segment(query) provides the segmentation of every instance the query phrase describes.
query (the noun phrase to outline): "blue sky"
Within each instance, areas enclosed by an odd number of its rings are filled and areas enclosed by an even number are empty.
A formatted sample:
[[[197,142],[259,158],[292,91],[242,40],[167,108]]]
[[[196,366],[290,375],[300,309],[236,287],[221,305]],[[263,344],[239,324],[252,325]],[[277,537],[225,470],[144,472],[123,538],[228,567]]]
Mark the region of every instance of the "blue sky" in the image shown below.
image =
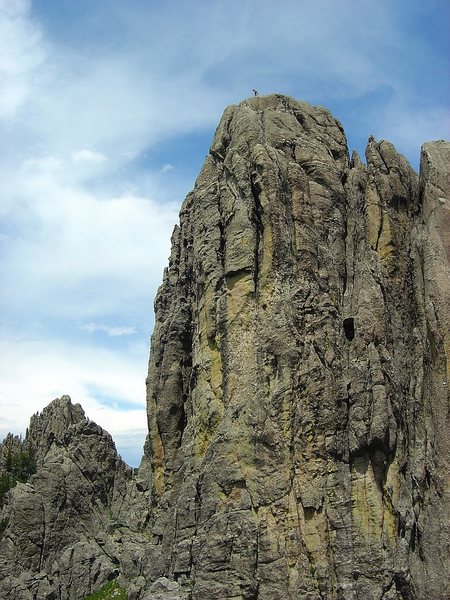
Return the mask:
[[[133,465],[138,464],[146,431],[145,384],[150,335],[153,325],[153,299],[169,254],[169,238],[183,198],[193,186],[224,108],[249,96],[255,87],[262,94],[278,92],[328,107],[343,124],[351,147],[363,155],[368,135],[390,140],[418,168],[420,144],[431,139],[449,138],[449,109],[450,5],[448,1],[364,0],[287,0],[277,3],[270,0],[95,0],[0,0],[0,121],[2,145],[0,204],[1,364],[0,379],[0,434],[24,432],[31,414],[64,393],[82,404],[88,416],[113,434],[122,456]]]

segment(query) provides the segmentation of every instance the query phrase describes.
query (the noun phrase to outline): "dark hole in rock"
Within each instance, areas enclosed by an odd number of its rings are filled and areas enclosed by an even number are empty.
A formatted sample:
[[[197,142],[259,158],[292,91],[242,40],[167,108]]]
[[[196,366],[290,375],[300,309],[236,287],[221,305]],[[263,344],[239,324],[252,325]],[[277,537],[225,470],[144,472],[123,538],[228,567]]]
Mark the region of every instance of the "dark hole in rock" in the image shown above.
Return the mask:
[[[343,325],[344,331],[346,338],[350,341],[354,339],[355,333],[354,318],[350,317],[345,319],[344,318]]]

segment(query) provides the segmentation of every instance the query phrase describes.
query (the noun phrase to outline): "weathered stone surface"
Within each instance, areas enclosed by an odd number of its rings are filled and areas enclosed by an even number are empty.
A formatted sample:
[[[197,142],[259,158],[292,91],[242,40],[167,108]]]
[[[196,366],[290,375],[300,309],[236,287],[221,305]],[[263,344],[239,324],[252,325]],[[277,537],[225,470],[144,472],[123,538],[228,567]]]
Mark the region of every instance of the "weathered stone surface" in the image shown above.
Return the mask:
[[[415,345],[414,401],[409,414],[412,492],[411,503],[415,518],[411,539],[416,539],[416,548],[410,557],[412,577],[416,584],[418,598],[441,597],[450,597],[450,582],[441,574],[449,572],[450,540],[450,505],[449,484],[450,462],[449,408],[450,354],[450,142],[439,141],[425,144],[422,149],[420,175],[420,191],[423,203],[413,235],[414,275],[417,306],[417,318],[415,334]]]
[[[31,476],[28,483],[18,483],[12,490],[1,516],[8,523],[0,543],[0,596],[6,599],[27,598],[52,599],[82,598],[119,573],[119,552],[114,534],[116,526],[123,517],[122,509],[132,471],[118,458],[111,436],[86,418],[81,406],[72,404],[68,396],[53,401],[42,413],[32,417],[25,443],[33,448],[38,464],[37,474]]]
[[[448,570],[448,530],[440,527],[449,508],[443,480],[448,476],[448,401],[445,341],[448,337],[448,245],[445,232],[448,216],[448,143],[430,143],[423,148],[421,183],[405,159],[387,142],[368,141],[365,167],[355,154],[350,161],[342,126],[325,110],[276,95],[253,98],[226,110],[194,190],[186,199],[172,241],[172,255],[155,303],[156,323],[149,366],[148,391],[149,432],[141,474],[151,481],[151,520],[158,574],[177,579],[192,599],[364,598],[368,599],[445,597],[449,592],[441,575]]]
[[[54,400],[40,413],[36,413],[31,417],[29,428],[27,432],[27,440],[35,450],[37,461],[41,463],[54,442],[58,445],[62,445],[69,426],[79,423],[87,418],[80,404],[72,404],[71,400],[69,396],[64,396]]]
[[[144,595],[144,600],[184,600],[186,597],[181,595],[180,587],[178,583],[170,580],[165,577],[161,577],[154,582],[151,587],[149,593]]]
[[[226,109],[194,189],[184,202],[173,236],[171,257],[155,302],[156,317],[147,384],[149,432],[140,469],[135,474],[118,458],[111,438],[65,396],[34,417],[25,441],[34,448],[38,473],[11,491],[0,517],[9,521],[0,543],[0,595],[7,599],[80,599],[116,575],[127,588],[130,600],[358,600],[443,600],[449,597],[449,497],[450,213],[450,143],[439,141],[423,145],[420,178],[390,143],[369,138],[365,166],[355,152],[350,159],[343,129],[327,110],[278,95],[253,98]]]

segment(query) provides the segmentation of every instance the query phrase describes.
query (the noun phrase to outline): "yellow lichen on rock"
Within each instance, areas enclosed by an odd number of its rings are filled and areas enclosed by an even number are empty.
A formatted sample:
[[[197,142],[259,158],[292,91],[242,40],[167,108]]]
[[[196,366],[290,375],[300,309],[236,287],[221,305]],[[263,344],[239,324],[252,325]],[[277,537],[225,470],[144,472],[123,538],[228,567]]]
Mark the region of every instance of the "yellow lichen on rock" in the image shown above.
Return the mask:
[[[392,508],[392,502],[387,500],[386,493],[382,491],[380,482],[375,474],[372,462],[368,456],[355,457],[354,468],[352,472],[352,492],[353,508],[352,512],[354,523],[357,528],[369,542],[378,543],[383,539],[384,543],[395,544],[397,529],[397,521]],[[387,484],[391,492],[396,485],[393,474],[389,479]]]
[[[352,486],[353,511],[354,523],[357,528],[363,535],[367,539],[379,540],[382,534],[381,523],[382,523],[383,507],[379,491],[375,482],[370,463],[367,463],[366,458],[356,458],[356,468],[353,473]],[[360,469],[364,470],[361,473]]]
[[[222,390],[222,362],[218,334],[214,317],[214,298],[211,286],[204,292],[198,315],[198,328],[193,349],[193,362],[197,368],[197,383],[193,393],[193,421],[196,433],[195,437],[194,454],[197,458],[202,458],[208,447],[223,413]]]

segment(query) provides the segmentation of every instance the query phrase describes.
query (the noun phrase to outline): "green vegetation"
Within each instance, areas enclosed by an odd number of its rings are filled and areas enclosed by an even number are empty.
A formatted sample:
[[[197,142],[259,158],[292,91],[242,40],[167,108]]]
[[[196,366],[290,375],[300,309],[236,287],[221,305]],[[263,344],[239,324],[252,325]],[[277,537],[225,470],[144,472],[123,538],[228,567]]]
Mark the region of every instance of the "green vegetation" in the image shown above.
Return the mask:
[[[4,497],[7,492],[16,485],[17,482],[26,482],[30,476],[36,472],[36,462],[32,448],[25,448],[14,454],[9,449],[7,453],[3,471],[0,476],[0,507],[3,506]]]
[[[118,584],[116,580],[113,580],[104,585],[101,589],[85,598],[84,600],[128,600],[128,596],[126,590]]]

